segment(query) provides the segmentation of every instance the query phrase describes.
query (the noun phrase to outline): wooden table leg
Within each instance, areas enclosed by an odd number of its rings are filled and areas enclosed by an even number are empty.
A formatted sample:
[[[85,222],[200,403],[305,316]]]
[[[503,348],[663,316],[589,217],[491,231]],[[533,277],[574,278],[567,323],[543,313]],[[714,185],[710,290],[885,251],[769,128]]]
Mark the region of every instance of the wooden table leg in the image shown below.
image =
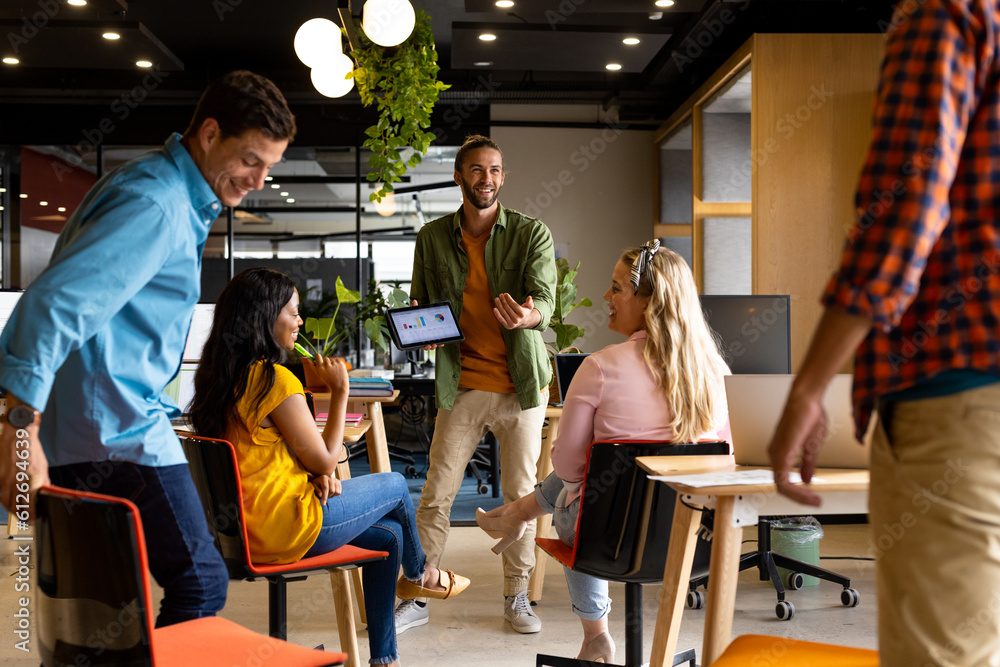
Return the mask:
[[[547,428],[543,430],[540,453],[536,468],[536,480],[541,483],[553,470],[550,454],[551,444],[557,434],[560,417],[556,416],[548,416],[549,423]],[[537,601],[541,599],[543,591],[545,571],[548,557],[542,549],[535,545],[535,565],[529,580],[529,601]],[[536,537],[548,537],[551,527],[552,515],[546,514],[536,520]]]
[[[708,589],[707,594],[702,664],[709,665],[717,660],[731,641],[732,629],[739,565],[742,530],[734,525],[735,496],[717,496],[716,503]]]
[[[675,505],[658,611],[655,625],[650,667],[662,667],[671,665],[675,652],[696,544],[700,513],[678,501]]]
[[[362,624],[367,624],[364,593],[361,575],[361,568],[359,567],[351,570],[351,577],[353,581],[355,596],[358,602],[359,617]],[[345,461],[338,464],[335,473],[336,477],[341,481],[346,480],[351,478],[349,463]]]
[[[358,413],[365,414],[367,419],[371,420],[372,425],[365,435],[369,462],[371,472],[391,472],[387,441],[381,404],[381,402],[349,401],[348,411]]]
[[[356,627],[352,600],[350,579],[346,569],[331,569],[330,574],[337,622],[340,641],[340,650],[348,655],[345,667],[360,667]]]

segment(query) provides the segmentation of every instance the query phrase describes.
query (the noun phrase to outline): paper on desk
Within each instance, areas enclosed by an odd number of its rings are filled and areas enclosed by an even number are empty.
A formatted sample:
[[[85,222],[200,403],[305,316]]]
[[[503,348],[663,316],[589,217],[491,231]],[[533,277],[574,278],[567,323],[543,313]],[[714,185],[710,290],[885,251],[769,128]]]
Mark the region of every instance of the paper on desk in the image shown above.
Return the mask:
[[[723,486],[767,484],[774,483],[773,471],[765,469],[708,473],[687,475],[650,476],[650,480],[673,483],[677,483],[696,488]],[[800,473],[790,472],[789,477],[790,482],[797,484],[802,482]],[[812,482],[821,482],[824,480],[813,477]]]

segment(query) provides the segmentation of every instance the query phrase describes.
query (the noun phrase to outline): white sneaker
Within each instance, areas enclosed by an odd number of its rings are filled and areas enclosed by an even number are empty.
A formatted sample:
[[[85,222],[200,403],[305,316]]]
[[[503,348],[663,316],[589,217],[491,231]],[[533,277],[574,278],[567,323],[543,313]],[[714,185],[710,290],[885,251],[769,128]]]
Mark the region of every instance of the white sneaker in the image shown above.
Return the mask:
[[[395,610],[395,630],[397,635],[401,634],[408,629],[418,626],[427,624],[429,620],[429,613],[427,605],[422,606],[418,605],[415,600],[401,600]]]
[[[539,632],[541,628],[541,621],[531,608],[527,595],[529,591],[522,591],[513,596],[505,596],[504,614],[505,618],[516,632],[526,634]]]

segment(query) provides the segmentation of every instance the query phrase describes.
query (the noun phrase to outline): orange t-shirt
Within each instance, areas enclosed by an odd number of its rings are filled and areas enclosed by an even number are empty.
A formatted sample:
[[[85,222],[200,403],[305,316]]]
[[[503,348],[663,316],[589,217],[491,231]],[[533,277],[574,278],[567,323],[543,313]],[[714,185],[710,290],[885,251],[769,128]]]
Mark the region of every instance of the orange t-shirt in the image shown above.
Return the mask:
[[[463,292],[463,305],[459,323],[465,338],[460,344],[461,368],[459,387],[501,393],[517,393],[509,372],[507,357],[507,348],[502,336],[501,326],[493,312],[494,304],[485,268],[485,249],[491,233],[484,233],[476,239],[462,231],[462,246],[468,257],[468,272]]]

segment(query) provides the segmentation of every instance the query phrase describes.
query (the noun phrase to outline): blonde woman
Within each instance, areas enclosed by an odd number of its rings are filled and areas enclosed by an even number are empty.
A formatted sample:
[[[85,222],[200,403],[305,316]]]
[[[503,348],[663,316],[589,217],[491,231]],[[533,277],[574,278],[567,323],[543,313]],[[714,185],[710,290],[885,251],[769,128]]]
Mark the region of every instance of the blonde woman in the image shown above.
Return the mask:
[[[566,397],[560,431],[551,450],[554,473],[536,487],[535,492],[489,512],[477,511],[477,522],[483,530],[500,541],[493,549],[497,554],[522,535],[527,522],[550,512],[560,538],[572,547],[588,451],[592,441],[620,439],[687,442],[703,439],[730,439],[723,377],[729,373],[704,318],[691,272],[683,258],[653,241],[624,253],[614,268],[611,285],[604,296],[609,308],[609,329],[628,337],[628,341],[607,347],[589,356],[579,368]],[[565,569],[574,612],[580,617],[585,635],[578,659],[613,662],[615,646],[608,632],[607,616],[610,609],[607,581]]]

